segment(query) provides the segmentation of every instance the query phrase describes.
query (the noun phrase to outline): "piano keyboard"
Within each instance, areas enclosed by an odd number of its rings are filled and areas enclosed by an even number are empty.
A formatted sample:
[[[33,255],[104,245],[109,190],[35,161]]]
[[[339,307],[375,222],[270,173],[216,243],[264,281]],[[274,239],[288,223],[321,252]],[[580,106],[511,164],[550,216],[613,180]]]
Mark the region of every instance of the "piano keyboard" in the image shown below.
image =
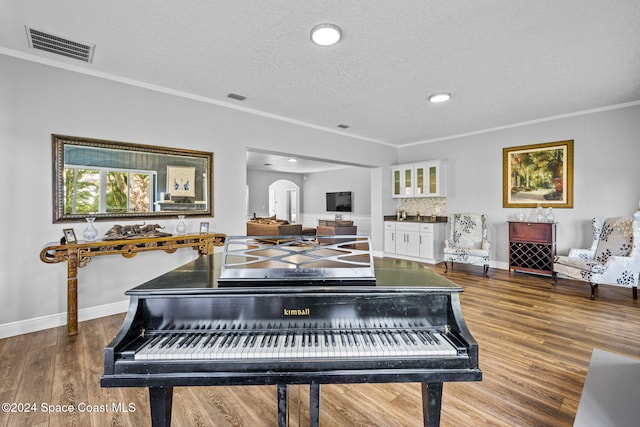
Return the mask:
[[[215,321],[208,324],[196,324],[170,325],[163,329],[146,334],[144,342],[133,355],[136,360],[245,360],[268,359],[303,359],[332,360],[344,358],[366,358],[456,356],[458,351],[443,334],[427,327],[422,319],[386,319],[314,321]]]

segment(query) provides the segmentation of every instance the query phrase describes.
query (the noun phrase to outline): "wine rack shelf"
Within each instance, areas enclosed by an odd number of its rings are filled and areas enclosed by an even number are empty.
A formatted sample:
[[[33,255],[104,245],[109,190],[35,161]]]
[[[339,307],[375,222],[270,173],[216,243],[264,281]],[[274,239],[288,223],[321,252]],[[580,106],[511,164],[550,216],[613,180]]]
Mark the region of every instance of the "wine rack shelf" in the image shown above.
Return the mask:
[[[509,271],[520,271],[529,272],[547,275],[551,275],[556,248],[556,223],[509,221]]]

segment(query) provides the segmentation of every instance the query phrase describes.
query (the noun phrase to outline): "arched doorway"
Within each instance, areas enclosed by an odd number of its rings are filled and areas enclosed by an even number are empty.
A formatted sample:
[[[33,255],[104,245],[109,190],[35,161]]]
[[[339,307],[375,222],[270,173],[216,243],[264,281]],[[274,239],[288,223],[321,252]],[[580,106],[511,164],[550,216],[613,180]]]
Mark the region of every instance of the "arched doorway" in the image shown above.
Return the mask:
[[[297,223],[299,219],[300,203],[299,196],[300,192],[299,186],[293,182],[285,179],[280,179],[269,185],[269,215],[275,215],[279,219],[284,219],[292,223]]]

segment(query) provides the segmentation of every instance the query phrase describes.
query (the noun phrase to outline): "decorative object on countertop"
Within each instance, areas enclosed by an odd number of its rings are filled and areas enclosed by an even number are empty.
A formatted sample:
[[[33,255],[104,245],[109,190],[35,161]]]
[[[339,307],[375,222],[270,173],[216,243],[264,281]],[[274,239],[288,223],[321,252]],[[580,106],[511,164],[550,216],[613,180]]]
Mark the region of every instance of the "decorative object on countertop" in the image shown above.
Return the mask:
[[[545,218],[545,215],[542,207],[541,204],[538,204],[536,210],[536,220],[539,222],[544,222]]]
[[[186,232],[186,225],[184,221],[185,216],[183,215],[178,215],[178,223],[176,226],[176,234],[179,235],[184,235]]]
[[[105,235],[104,240],[113,240],[132,239],[141,238],[164,237],[171,236],[171,233],[160,232],[158,229],[164,229],[158,224],[151,224],[147,225],[143,224],[138,224],[123,226],[119,225],[115,225],[109,229]]]
[[[488,278],[490,244],[487,231],[486,218],[485,214],[473,213],[464,213],[462,214],[452,214],[449,219],[450,225],[450,237],[445,242],[444,254],[445,274],[448,270],[447,262],[451,261],[451,267],[453,270],[453,262],[483,266],[483,275]]]
[[[608,284],[632,288],[633,300],[637,299],[637,289],[640,272],[640,211],[635,213],[633,217],[623,217],[611,218],[597,217],[592,219],[593,233],[593,243],[589,249],[570,249],[568,256],[556,256],[553,266],[553,274],[554,282],[557,281],[557,274],[561,274],[569,278],[588,282],[591,287],[590,299],[595,299],[595,292],[599,284]]]
[[[83,235],[84,239],[91,242],[96,240],[98,233],[98,232],[94,225],[95,217],[86,217],[87,225],[87,226],[83,232]]]
[[[546,221],[549,222],[554,222],[554,215],[553,211],[551,207],[550,206],[547,210],[546,217]]]

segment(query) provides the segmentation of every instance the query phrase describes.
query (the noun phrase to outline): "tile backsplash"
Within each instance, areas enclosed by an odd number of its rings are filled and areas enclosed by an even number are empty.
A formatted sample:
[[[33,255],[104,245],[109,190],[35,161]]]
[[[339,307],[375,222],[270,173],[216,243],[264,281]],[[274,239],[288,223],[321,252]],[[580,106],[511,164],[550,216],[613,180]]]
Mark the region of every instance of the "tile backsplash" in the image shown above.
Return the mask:
[[[446,197],[425,197],[423,198],[403,198],[399,199],[398,206],[398,211],[405,211],[407,214],[412,216],[418,213],[421,215],[427,215],[446,216]]]

